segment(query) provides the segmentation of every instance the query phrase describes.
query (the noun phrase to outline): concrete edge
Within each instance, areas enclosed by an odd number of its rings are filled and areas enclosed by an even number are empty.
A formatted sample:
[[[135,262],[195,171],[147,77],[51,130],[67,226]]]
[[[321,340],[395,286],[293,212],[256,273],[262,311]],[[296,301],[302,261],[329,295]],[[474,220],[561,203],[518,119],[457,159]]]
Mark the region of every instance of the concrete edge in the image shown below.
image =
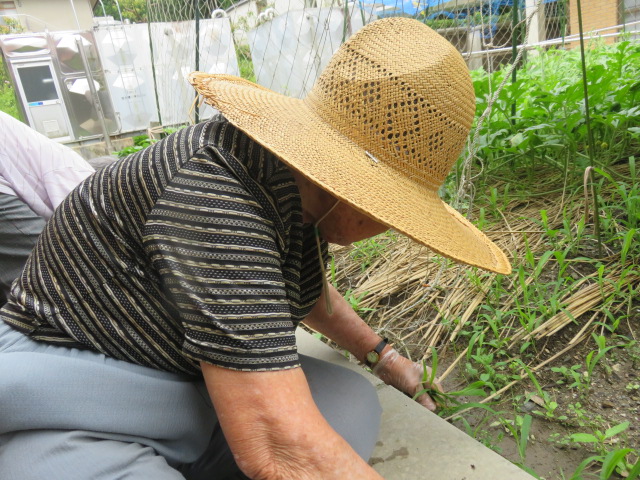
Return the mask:
[[[386,385],[376,377],[352,362],[307,332],[299,328],[297,332],[298,349],[301,353],[349,368],[363,375],[376,387],[383,409],[382,423],[379,439],[370,463],[387,480],[413,480],[428,479],[465,480],[494,480],[498,479],[521,480],[532,480],[531,476],[507,460],[416,403],[395,389]]]

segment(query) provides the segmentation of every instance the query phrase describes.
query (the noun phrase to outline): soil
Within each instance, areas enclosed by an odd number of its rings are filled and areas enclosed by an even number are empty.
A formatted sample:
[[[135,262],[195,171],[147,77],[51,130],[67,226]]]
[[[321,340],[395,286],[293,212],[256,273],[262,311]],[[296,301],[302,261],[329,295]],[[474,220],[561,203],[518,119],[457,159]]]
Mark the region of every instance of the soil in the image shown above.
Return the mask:
[[[494,410],[508,412],[504,416],[509,419],[527,414],[532,415],[533,419],[530,436],[526,451],[525,465],[543,479],[550,480],[569,479],[583,460],[598,453],[592,444],[577,443],[567,440],[571,434],[581,432],[593,434],[596,429],[602,431],[624,422],[629,422],[629,428],[609,441],[604,447],[608,450],[623,448],[640,449],[640,345],[611,349],[595,368],[593,381],[588,391],[581,392],[564,384],[557,383],[564,377],[550,368],[555,367],[581,365],[579,371],[583,372],[585,359],[588,353],[597,348],[592,340],[582,344],[550,364],[536,376],[541,387],[558,406],[553,413],[553,418],[545,418],[545,409],[535,402],[542,403],[539,393],[531,382],[522,382],[491,406]],[[517,445],[509,431],[493,418],[483,424],[484,414],[477,412],[463,415],[472,428],[479,427],[474,437],[515,463],[520,462]],[[617,339],[607,338],[607,345],[624,342],[624,338],[634,339],[640,331],[640,310],[636,308],[634,318],[620,325]],[[562,349],[579,328],[572,326],[555,336],[543,349],[549,352],[556,352]],[[584,478],[599,478],[597,464],[583,473]],[[461,382],[460,375],[450,377],[449,383]],[[468,431],[460,420],[452,422],[464,431]],[[578,415],[574,407],[579,404]],[[615,474],[612,478],[622,478]]]
[[[534,402],[540,400],[538,391],[530,381],[522,381],[499,399],[489,405],[505,419],[513,421],[515,416],[531,415],[533,419],[527,446],[524,465],[542,480],[569,480],[583,460],[599,453],[591,444],[569,442],[570,435],[580,432],[593,434],[596,429],[602,431],[624,422],[630,422],[629,428],[606,443],[606,449],[631,448],[640,452],[640,345],[616,348],[609,351],[595,368],[593,381],[589,390],[584,393],[559,382],[563,375],[550,370],[554,367],[581,365],[580,371],[584,371],[584,362],[588,353],[597,348],[592,340],[584,342],[537,373],[536,377],[543,391],[549,395],[549,400],[558,403],[553,418],[545,417],[544,408]],[[451,423],[517,465],[521,462],[517,445],[507,428],[499,423],[496,416],[487,416],[484,411],[477,409],[462,414],[467,423],[453,419]],[[627,323],[621,323],[615,341],[608,336],[606,345],[624,343],[625,339],[633,340],[640,336],[640,308],[635,308],[635,314]],[[562,350],[566,346],[566,342],[578,332],[580,326],[576,325],[567,328],[553,337],[542,349],[549,354]],[[458,368],[442,383],[445,391],[458,390],[468,383]],[[599,479],[599,465],[593,464],[576,479]],[[452,353],[449,358],[441,358],[441,368],[445,368],[456,356]],[[481,398],[461,397],[460,402],[478,402]],[[578,405],[581,412],[578,416],[573,406]],[[624,478],[614,473],[611,479]],[[636,461],[636,457],[629,457],[628,461]],[[334,348],[339,348],[329,341]]]

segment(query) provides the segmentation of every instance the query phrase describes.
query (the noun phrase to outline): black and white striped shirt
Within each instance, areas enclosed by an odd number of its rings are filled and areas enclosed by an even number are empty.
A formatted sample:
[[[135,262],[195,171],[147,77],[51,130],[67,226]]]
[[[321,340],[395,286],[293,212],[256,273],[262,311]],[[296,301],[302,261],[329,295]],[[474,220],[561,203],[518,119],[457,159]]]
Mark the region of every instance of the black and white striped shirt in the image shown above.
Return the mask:
[[[10,301],[1,312],[4,321],[36,340],[72,347],[92,349],[114,358],[167,371],[198,374],[200,361],[236,370],[276,370],[298,366],[294,332],[297,323],[309,313],[321,293],[321,272],[311,224],[303,224],[299,192],[289,169],[272,154],[225,121],[220,119],[186,128],[157,143],[102,170],[81,183],[59,207],[42,234],[20,278],[14,284]],[[323,261],[326,261],[326,245],[323,241]]]

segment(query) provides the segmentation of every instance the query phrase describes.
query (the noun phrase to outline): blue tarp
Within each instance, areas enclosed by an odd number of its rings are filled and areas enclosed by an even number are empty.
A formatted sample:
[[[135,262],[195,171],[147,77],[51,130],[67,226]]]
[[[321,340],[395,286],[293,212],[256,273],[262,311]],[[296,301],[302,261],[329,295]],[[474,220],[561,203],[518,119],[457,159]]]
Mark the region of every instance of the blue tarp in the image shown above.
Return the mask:
[[[458,10],[464,10],[465,2],[461,1],[455,6],[455,10],[451,8],[451,0],[374,0],[370,2],[384,7],[384,9],[377,12],[379,17],[396,16],[400,15],[411,16],[416,16],[421,13],[426,13],[429,18],[464,18],[465,14],[455,11]],[[487,0],[483,2],[477,2],[471,1],[467,2],[472,8],[495,12],[499,12],[503,8],[513,6],[513,0]],[[518,4],[520,8],[525,8],[525,0],[519,0]],[[559,0],[543,0],[544,3],[551,3],[556,2]],[[370,3],[364,0],[363,3]],[[441,8],[447,6],[449,8]]]
[[[426,10],[438,9],[442,6],[449,2],[449,0],[381,0],[374,3],[384,5],[384,14],[382,15],[378,14],[378,16],[388,16],[399,15],[416,16],[420,13]]]

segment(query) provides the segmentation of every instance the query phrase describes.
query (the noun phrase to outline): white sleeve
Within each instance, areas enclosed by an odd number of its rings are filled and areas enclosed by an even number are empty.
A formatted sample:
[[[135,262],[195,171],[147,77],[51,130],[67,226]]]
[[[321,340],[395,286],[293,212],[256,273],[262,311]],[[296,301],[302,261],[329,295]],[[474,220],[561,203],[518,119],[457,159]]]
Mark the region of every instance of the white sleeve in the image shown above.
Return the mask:
[[[95,171],[86,161],[80,157],[83,164],[77,162],[74,166],[70,166],[65,168],[58,168],[45,173],[42,179],[47,196],[51,205],[54,210],[76,186]]]
[[[0,112],[0,176],[27,205],[37,214],[47,219],[52,215],[53,211],[72,189],[95,170],[82,157],[69,148],[44,136],[5,113]]]

